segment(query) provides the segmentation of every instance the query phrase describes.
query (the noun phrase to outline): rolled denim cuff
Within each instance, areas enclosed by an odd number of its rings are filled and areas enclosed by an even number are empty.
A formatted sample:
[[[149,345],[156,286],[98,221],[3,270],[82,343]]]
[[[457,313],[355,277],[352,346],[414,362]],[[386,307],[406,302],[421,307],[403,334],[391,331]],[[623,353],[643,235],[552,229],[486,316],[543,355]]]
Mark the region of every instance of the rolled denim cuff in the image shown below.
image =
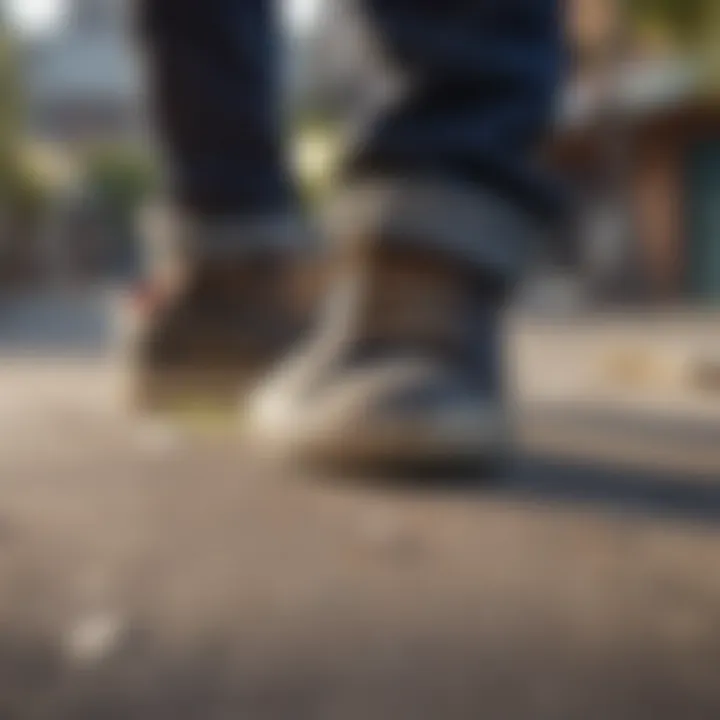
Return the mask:
[[[213,257],[231,257],[260,251],[275,252],[303,253],[309,251],[314,244],[314,234],[308,224],[296,216],[287,215],[244,219],[215,221],[197,220],[189,221],[180,236],[185,250],[190,256]]]
[[[329,236],[349,245],[375,243],[391,247],[420,249],[441,254],[463,263],[468,263],[480,269],[511,277],[517,276],[534,249],[541,245],[547,232],[542,223],[512,203],[481,189],[441,182],[426,181],[380,180],[363,183],[349,188],[329,207],[326,219]]]
[[[285,214],[247,218],[233,218],[211,219],[197,218],[172,209],[150,208],[141,217],[142,232],[147,244],[147,250],[152,264],[167,256],[180,254],[188,260],[231,260],[259,253],[286,253],[310,256],[318,250],[318,232],[297,215]]]

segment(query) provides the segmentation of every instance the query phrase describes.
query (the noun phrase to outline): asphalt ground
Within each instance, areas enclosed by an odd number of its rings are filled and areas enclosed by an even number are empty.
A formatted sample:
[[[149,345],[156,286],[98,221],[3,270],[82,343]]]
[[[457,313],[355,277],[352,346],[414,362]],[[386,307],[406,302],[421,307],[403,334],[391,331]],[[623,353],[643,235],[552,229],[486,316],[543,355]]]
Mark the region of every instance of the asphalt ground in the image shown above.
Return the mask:
[[[232,432],[209,432],[112,412],[107,377],[94,365],[17,363],[0,369],[0,719],[134,719],[397,719],[608,720],[713,720],[720,716],[720,487],[712,437],[703,443],[690,431],[631,435],[629,428],[528,415],[520,459],[507,476],[440,479],[399,485],[379,476],[361,482],[340,476],[310,476],[257,461]]]

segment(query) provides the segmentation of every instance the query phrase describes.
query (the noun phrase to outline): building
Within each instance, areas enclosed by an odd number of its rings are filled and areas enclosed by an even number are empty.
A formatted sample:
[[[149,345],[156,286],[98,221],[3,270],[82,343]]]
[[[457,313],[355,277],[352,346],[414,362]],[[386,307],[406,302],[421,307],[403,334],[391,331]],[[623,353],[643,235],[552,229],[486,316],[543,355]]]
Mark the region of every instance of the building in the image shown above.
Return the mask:
[[[606,294],[671,303],[720,302],[720,94],[701,65],[679,57],[669,46],[630,37],[622,28],[618,34],[617,1],[575,0],[570,5],[570,27],[576,50],[576,74],[568,89],[549,148],[550,161],[575,190],[577,252]]]
[[[123,139],[134,136],[140,130],[140,87],[136,59],[127,30],[127,12],[130,5],[126,0],[69,0],[64,22],[56,31],[33,42],[29,48],[26,73],[31,127],[35,134],[47,139],[70,142],[91,139]]]

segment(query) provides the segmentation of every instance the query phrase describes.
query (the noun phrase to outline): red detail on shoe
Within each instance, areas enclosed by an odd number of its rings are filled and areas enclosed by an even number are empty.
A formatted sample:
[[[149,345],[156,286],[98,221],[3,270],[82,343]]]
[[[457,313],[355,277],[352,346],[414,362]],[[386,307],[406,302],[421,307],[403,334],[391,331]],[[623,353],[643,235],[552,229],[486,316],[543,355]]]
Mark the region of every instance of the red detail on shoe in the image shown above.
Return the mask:
[[[164,303],[165,299],[165,295],[160,288],[149,283],[141,284],[132,289],[129,298],[131,309],[140,315],[145,316],[151,315],[158,311]]]

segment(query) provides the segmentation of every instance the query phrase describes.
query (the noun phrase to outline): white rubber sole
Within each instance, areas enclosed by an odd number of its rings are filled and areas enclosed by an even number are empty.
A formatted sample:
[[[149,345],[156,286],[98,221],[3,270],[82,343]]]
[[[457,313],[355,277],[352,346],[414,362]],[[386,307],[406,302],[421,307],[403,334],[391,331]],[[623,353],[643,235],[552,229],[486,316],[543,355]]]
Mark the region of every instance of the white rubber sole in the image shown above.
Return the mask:
[[[283,427],[257,426],[249,428],[249,437],[255,447],[269,458],[288,464],[349,468],[406,466],[420,469],[459,465],[465,466],[501,463],[512,454],[512,433],[507,420],[498,418],[496,413],[478,415],[474,418],[465,417],[462,424],[414,421],[390,425],[375,424],[357,428],[351,433],[335,434],[314,432],[312,427],[296,425]]]

